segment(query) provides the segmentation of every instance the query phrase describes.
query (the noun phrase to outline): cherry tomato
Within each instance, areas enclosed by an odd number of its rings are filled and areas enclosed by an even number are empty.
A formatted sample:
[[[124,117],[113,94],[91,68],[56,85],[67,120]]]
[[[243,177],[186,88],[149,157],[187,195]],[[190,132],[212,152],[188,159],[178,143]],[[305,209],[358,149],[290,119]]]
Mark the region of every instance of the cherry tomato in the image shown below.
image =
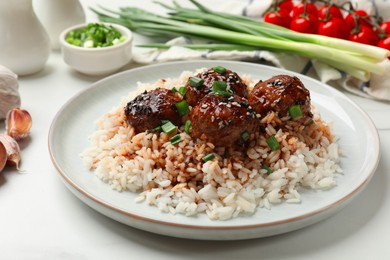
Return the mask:
[[[305,33],[309,33],[313,34],[316,33],[318,25],[318,22],[317,17],[311,14],[306,15],[308,16],[303,16],[303,15],[293,18],[290,25],[290,29],[298,32]]]
[[[319,9],[318,14],[318,18],[323,21],[326,21],[332,18],[337,18],[344,19],[341,10],[337,7],[333,5],[326,5]]]
[[[286,0],[282,1],[282,2],[278,4],[278,6],[280,9],[284,9],[290,12],[293,9],[294,5],[292,1],[293,0]]]
[[[390,50],[390,37],[387,37],[387,38],[380,40],[377,46],[385,49]],[[390,57],[387,58],[390,60]]]
[[[384,23],[383,21],[380,25],[380,28],[383,30],[386,35],[390,36],[390,21],[385,21]]]
[[[292,11],[292,18],[294,18],[302,14],[304,14],[305,8],[305,3],[303,2],[301,2],[294,6],[294,7]],[[318,14],[318,11],[316,6],[312,3],[306,3],[306,14],[311,14],[315,16],[319,15]]]
[[[265,22],[289,28],[291,20],[291,18],[288,11],[284,9],[280,9],[279,11],[271,11],[265,14],[264,19]]]
[[[334,17],[325,22],[320,22],[317,32],[318,34],[326,36],[338,38],[347,40],[349,35],[349,31],[347,26],[344,20],[336,17]]]
[[[349,39],[350,40],[352,41],[376,46],[377,45],[379,41],[379,37],[377,35],[371,27],[361,26],[360,31],[354,34],[350,34]]]
[[[367,11],[361,10],[354,10],[352,15],[351,13],[346,16],[345,19],[346,22],[349,27],[350,30],[354,29],[356,27],[356,23],[355,19],[358,20],[358,24],[361,26],[371,27],[371,24],[364,19],[361,18],[365,16],[368,21],[372,21],[366,12]]]

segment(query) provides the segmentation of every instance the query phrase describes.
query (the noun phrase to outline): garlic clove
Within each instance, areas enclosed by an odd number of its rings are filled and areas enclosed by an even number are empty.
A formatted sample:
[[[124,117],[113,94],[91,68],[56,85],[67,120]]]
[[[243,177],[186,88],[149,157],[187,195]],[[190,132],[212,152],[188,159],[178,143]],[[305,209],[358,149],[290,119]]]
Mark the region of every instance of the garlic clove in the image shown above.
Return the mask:
[[[0,173],[3,170],[6,164],[7,160],[7,152],[5,147],[0,141]]]
[[[32,120],[31,116],[28,111],[20,108],[13,108],[8,112],[7,117],[7,134],[16,140],[20,140],[28,136],[32,125]]]
[[[20,95],[18,90],[19,88],[18,79],[17,75],[7,68],[0,65],[0,119],[6,118],[7,112],[11,109],[15,107],[19,107],[21,103]]]
[[[5,134],[0,134],[0,142],[5,148],[7,157],[6,164],[12,166],[16,166],[17,169],[19,169],[19,163],[21,159],[20,154],[20,149],[19,145],[15,139]]]

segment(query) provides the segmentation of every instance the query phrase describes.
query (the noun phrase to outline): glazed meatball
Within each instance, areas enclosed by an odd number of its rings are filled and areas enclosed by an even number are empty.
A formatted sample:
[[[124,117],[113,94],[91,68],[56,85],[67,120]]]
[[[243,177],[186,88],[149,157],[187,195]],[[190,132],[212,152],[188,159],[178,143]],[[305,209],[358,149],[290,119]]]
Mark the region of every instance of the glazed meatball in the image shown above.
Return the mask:
[[[135,132],[141,132],[152,129],[160,125],[161,125],[161,120],[169,120],[176,125],[181,125],[181,117],[178,112],[175,105],[178,102],[183,98],[178,93],[174,93],[168,89],[158,88],[148,92],[146,91],[138,96],[127,104],[125,108],[125,114],[127,123],[135,128]]]
[[[186,100],[189,105],[194,106],[199,102],[201,98],[212,91],[214,81],[219,81],[226,82],[228,88],[235,94],[241,97],[248,98],[248,93],[247,86],[238,75],[238,74],[228,69],[223,68],[222,72],[217,72],[212,68],[200,73],[199,73],[193,78],[197,78],[204,81],[203,83],[196,87],[191,84],[191,77],[186,85]]]
[[[212,143],[217,146],[223,146],[227,147],[244,143],[243,134],[246,130],[246,135],[257,131],[257,123],[256,112],[251,108],[246,100],[236,95],[229,97],[223,97],[213,94],[208,94],[193,108],[190,114],[191,126],[192,124],[191,136],[205,140]]]
[[[260,81],[255,85],[248,98],[249,103],[256,111],[259,114],[263,117],[272,111],[277,113],[280,118],[287,116],[290,116],[289,108],[294,105],[299,105],[302,112],[302,117],[296,118],[296,120],[306,121],[307,118],[312,116],[310,104],[310,92],[297,77],[285,75],[277,75],[265,81]]]

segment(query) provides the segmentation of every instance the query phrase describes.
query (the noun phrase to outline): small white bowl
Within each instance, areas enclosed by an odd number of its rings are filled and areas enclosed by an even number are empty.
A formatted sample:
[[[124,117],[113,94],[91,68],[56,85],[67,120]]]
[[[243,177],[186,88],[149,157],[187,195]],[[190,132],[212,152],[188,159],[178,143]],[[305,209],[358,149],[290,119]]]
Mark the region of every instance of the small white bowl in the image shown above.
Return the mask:
[[[130,62],[132,57],[132,43],[133,39],[132,32],[127,28],[118,24],[104,23],[104,24],[113,26],[116,29],[124,36],[126,36],[126,40],[116,45],[112,46],[97,48],[86,48],[77,46],[70,44],[66,41],[66,37],[70,32],[87,26],[88,22],[84,24],[79,24],[71,27],[63,31],[60,35],[60,40],[62,55],[65,62],[67,64],[78,72],[89,75],[107,75],[115,72]]]

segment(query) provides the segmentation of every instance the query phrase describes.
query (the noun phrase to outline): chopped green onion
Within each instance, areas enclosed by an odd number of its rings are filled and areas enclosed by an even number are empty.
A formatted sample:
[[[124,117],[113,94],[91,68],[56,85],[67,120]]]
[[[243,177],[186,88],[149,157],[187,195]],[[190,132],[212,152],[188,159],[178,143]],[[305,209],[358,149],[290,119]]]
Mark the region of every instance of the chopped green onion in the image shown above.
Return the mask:
[[[191,77],[189,81],[190,85],[193,87],[197,88],[197,89],[201,87],[203,85],[204,81],[204,80],[198,77],[194,76],[195,77]]]
[[[213,91],[226,91],[227,85],[227,83],[223,81],[214,81],[213,84],[212,89],[213,87]]]
[[[168,134],[171,133],[176,130],[176,127],[172,122],[168,121],[161,126],[163,132]],[[163,120],[161,121],[165,121],[167,120]]]
[[[103,24],[95,23],[89,23],[88,25],[82,28],[74,30],[70,32],[66,35],[66,41],[71,44],[81,47],[87,48],[91,48],[106,47],[116,45],[126,40],[126,37],[122,35],[119,31],[112,26]]]
[[[265,164],[262,166],[263,167],[261,168],[266,170],[268,175],[269,175],[273,172],[272,169],[267,165]]]
[[[191,125],[191,121],[189,120],[187,120],[184,127],[184,131],[188,134],[189,134],[189,132]]]
[[[165,119],[161,120],[161,124],[163,125],[171,121],[167,120],[163,120]]]
[[[228,87],[226,82],[222,81],[214,81],[212,87],[212,91],[217,95],[224,97],[229,97],[231,96],[233,92],[231,91],[230,87]]]
[[[146,132],[150,133],[155,132],[161,132],[162,131],[162,127],[161,126],[157,126],[157,127],[153,129],[150,129]]]
[[[177,87],[173,87],[172,89],[172,93],[180,92],[175,88]]]
[[[189,107],[186,101],[184,100],[181,101],[175,104],[179,114],[182,116],[183,116],[189,113],[190,111]]]
[[[180,87],[178,92],[184,97],[186,93],[186,88],[187,87],[183,86],[181,87]]]
[[[172,136],[170,139],[171,144],[174,145],[180,142],[181,142],[181,138],[180,134],[175,134],[177,135]]]
[[[292,119],[302,116],[302,111],[300,105],[294,105],[289,107],[289,112]]]
[[[226,72],[226,68],[225,68],[221,66],[217,66],[213,68],[214,71],[220,74],[224,74]]]
[[[274,151],[280,148],[280,145],[275,136],[273,136],[269,137],[267,140],[266,138],[266,142],[272,151]]]
[[[245,131],[241,133],[241,139],[245,141],[250,137],[250,133],[246,130]]]
[[[208,154],[202,158],[203,162],[206,162],[211,160],[215,158],[215,155],[213,153],[209,153],[211,154]]]

